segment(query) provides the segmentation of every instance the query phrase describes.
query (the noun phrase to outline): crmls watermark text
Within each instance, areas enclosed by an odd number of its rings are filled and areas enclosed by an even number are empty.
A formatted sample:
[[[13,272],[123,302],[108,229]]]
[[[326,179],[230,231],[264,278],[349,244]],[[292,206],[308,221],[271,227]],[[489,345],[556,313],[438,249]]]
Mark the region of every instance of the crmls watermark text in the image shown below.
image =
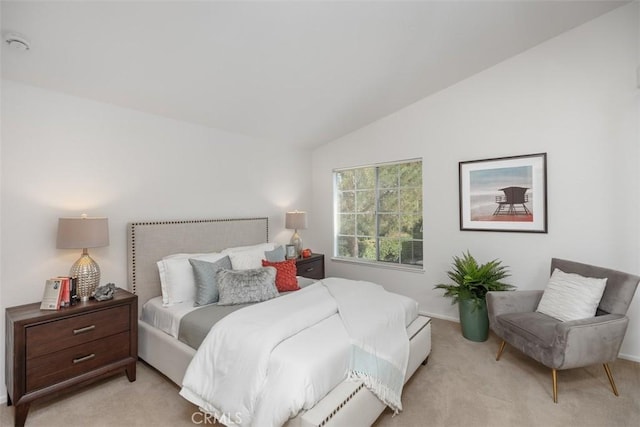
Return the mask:
[[[233,425],[240,425],[242,422],[242,418],[241,413],[237,412],[234,414],[230,413],[226,413],[212,414],[210,413],[197,411],[197,412],[192,413],[191,420],[193,424],[200,425],[223,425],[223,424],[228,426]]]

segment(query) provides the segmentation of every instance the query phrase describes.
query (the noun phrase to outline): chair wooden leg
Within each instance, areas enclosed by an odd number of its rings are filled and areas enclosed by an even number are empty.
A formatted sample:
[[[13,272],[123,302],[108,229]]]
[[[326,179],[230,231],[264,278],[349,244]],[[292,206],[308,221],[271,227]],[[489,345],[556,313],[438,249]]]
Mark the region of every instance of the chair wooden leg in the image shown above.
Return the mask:
[[[556,369],[552,369],[552,379],[553,395],[553,399],[554,403],[557,403],[557,371]]]
[[[506,345],[506,343],[504,340],[502,341],[496,356],[496,361],[498,361],[499,360]]]
[[[619,396],[613,377],[610,369],[607,363],[604,363],[603,366],[604,368],[615,396]]]

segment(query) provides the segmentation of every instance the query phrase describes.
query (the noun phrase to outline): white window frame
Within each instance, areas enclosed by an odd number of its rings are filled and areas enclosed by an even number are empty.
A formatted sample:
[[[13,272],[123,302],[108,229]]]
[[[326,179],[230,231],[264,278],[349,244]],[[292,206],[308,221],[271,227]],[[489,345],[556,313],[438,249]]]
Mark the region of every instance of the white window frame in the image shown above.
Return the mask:
[[[373,266],[386,268],[424,272],[424,260],[423,255],[420,263],[412,264],[403,264],[401,257],[397,262],[378,260],[380,257],[380,240],[386,237],[379,235],[379,197],[380,193],[379,170],[380,167],[419,162],[421,169],[421,181],[420,185],[421,205],[419,212],[421,220],[424,221],[424,180],[422,168],[423,164],[423,158],[414,158],[405,160],[334,169],[332,176],[333,181],[334,219],[333,248],[332,260]],[[376,181],[374,186],[375,198],[375,205],[373,214],[375,215],[375,232],[376,260],[356,257],[342,256],[338,254],[339,247],[340,215],[340,200],[337,179],[337,174],[346,171],[352,171],[365,168],[376,168]],[[422,252],[424,255],[424,234],[421,239],[412,238],[411,241],[422,241]],[[358,238],[358,231],[354,230],[353,238]],[[402,215],[399,204],[397,213]],[[402,189],[399,185],[396,189]]]

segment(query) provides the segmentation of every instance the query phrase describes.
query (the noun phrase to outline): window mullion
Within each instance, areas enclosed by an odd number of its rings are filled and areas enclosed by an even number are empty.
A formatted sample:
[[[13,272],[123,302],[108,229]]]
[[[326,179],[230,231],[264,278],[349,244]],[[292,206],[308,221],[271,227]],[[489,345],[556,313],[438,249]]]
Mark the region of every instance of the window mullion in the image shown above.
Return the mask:
[[[375,203],[374,207],[375,207],[374,211],[375,223],[376,226],[375,231],[375,241],[376,257],[376,261],[380,261],[380,246],[379,213],[379,167],[375,167],[375,180],[374,189]]]
[[[396,203],[397,209],[396,207],[397,222],[398,220],[396,232],[399,237],[401,236],[402,222],[402,218],[403,216],[401,208],[400,185],[400,171],[399,169],[396,178]],[[398,239],[399,244],[399,248],[398,259],[399,264],[402,264],[402,244],[400,239]]]

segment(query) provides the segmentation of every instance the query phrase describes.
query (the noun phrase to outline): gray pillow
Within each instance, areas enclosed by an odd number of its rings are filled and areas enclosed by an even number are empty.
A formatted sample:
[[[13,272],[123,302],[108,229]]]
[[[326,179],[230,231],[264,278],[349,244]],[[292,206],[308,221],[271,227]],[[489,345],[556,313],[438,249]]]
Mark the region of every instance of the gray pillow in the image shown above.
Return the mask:
[[[273,267],[260,267],[262,268],[243,270],[236,270],[222,269],[217,272],[217,280],[219,292],[219,298],[218,305],[231,305],[252,302],[259,302],[271,299],[278,296],[278,292],[275,285],[276,269]]]
[[[265,259],[270,262],[280,262],[285,261],[285,249],[283,246],[279,246],[270,251],[266,251],[264,252],[265,256]]]
[[[192,267],[196,286],[196,292],[194,306],[201,306],[217,302],[219,297],[219,293],[216,274],[220,269],[231,269],[231,262],[228,255],[214,262],[209,262],[196,259],[188,259]]]

